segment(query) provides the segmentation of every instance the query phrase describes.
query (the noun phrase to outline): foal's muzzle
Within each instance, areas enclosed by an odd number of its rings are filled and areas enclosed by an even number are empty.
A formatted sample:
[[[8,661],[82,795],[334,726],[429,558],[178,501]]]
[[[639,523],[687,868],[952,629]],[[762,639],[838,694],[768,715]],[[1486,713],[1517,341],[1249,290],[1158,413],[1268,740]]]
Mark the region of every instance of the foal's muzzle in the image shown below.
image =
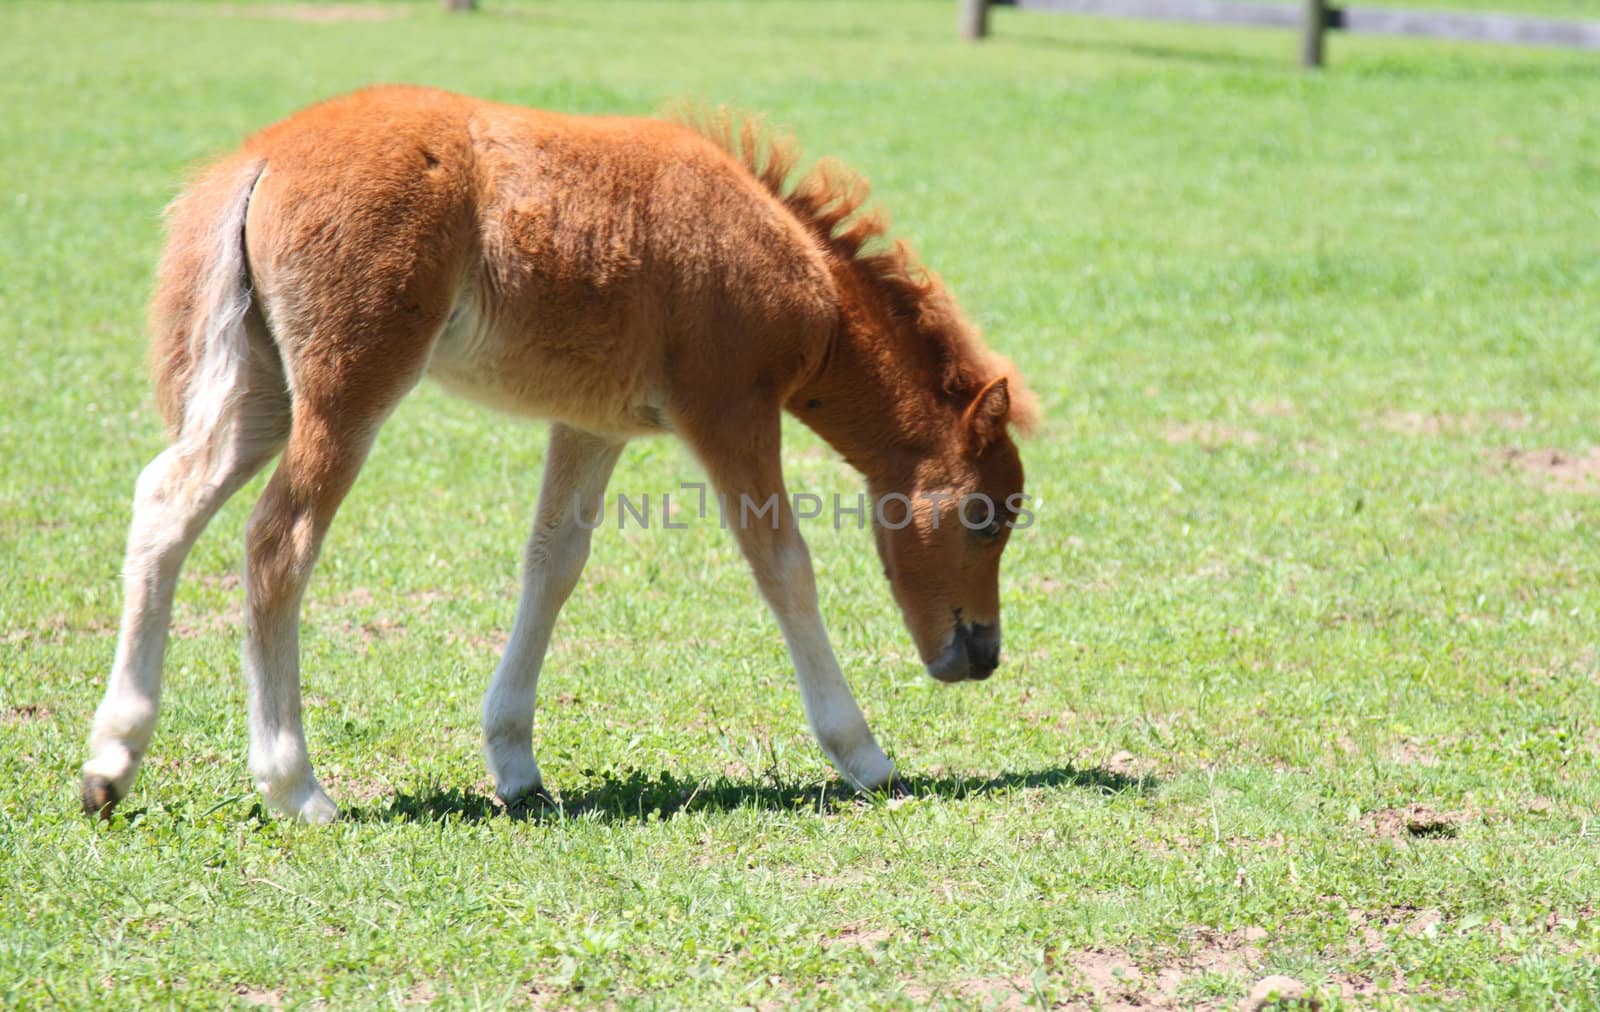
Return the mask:
[[[988,678],[1000,663],[1000,630],[997,624],[961,623],[956,625],[951,639],[936,660],[927,664],[928,673],[937,680],[951,683],[966,680],[982,680]]]

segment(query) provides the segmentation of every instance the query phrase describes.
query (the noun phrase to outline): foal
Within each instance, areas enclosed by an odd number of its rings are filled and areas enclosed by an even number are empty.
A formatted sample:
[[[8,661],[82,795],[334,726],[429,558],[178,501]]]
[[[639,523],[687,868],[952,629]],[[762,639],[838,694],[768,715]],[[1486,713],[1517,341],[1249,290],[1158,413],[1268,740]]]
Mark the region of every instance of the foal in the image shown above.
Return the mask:
[[[723,119],[692,126],[655,120],[567,117],[413,87],[382,87],[324,102],[266,129],[210,168],[173,204],[151,312],[155,385],[173,440],[138,479],[125,566],[125,605],[108,690],[95,716],[81,788],[84,811],[106,814],[129,790],[155,727],[173,592],[183,559],[215,511],[272,458],[283,455],[247,525],[244,668],[248,682],[252,777],[274,809],[318,823],[338,814],[312,772],[301,724],[298,625],[301,600],[324,536],[386,416],[424,375],[467,397],[554,423],[512,634],[483,702],[484,751],[500,797],[510,804],[543,790],[531,743],[536,684],[555,620],[588,558],[591,522],[625,441],[667,431],[684,440],[729,501],[777,502],[775,515],[732,526],[789,648],[808,721],[828,758],[857,789],[881,789],[895,776],[841,674],[818,611],[812,567],[785,492],[780,466],[780,411],[791,410],[865,475],[871,497],[893,503],[874,514],[876,548],[927,671],[944,682],[986,677],[999,662],[998,563],[1021,500],[1022,468],[1007,426],[1032,421],[1031,402],[1004,360],[986,351],[943,287],[866,212],[864,181],[826,163],[789,188],[793,149]],[[963,496],[999,507],[981,524],[968,523]]]

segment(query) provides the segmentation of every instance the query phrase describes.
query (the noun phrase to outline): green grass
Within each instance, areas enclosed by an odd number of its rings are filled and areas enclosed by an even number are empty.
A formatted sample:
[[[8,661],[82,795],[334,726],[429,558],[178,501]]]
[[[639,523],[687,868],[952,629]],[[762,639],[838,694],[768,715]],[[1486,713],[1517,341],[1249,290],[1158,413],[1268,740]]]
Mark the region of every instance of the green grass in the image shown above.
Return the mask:
[[[487,3],[475,17],[407,5],[391,21],[303,24],[237,6],[6,4],[0,22],[0,341],[11,356],[0,385],[0,1004],[144,1006],[279,1002],[716,1006],[1148,1002],[1231,1007],[1259,976],[1285,972],[1350,1006],[1591,1007],[1600,981],[1599,733],[1600,475],[1563,483],[1507,461],[1507,449],[1585,452],[1600,442],[1600,83],[1592,54],[1335,37],[1328,73],[1296,73],[1293,35],[996,12],[991,42],[958,45],[952,3]],[[191,162],[313,99],[376,80],[407,80],[580,112],[644,112],[682,95],[758,109],[872,176],[882,201],[1042,396],[1049,424],[1024,450],[1040,523],[1012,543],[1004,574],[1007,665],[987,684],[941,688],[920,674],[863,532],[809,528],[834,641],[876,731],[918,786],[914,800],[870,804],[849,799],[807,735],[780,641],[726,535],[712,526],[602,534],[545,670],[536,754],[565,808],[530,822],[496,813],[477,751],[477,702],[512,614],[519,552],[536,489],[544,433],[423,388],[392,420],[332,533],[308,602],[304,648],[308,733],[320,774],[353,818],[321,830],[265,818],[249,791],[237,625],[242,524],[260,481],[223,511],[192,557],[180,592],[162,724],[135,793],[105,827],[76,814],[76,765],[112,652],[122,537],[134,476],[162,441],[142,368],[142,308],[159,242],[159,211]],[[630,446],[613,488],[658,491],[699,475],[677,444]],[[793,485],[852,493],[856,479],[797,425],[786,450]],[[1389,810],[1425,805],[1448,827],[1414,836]],[[1497,8],[1580,14],[1589,4],[1500,1]]]

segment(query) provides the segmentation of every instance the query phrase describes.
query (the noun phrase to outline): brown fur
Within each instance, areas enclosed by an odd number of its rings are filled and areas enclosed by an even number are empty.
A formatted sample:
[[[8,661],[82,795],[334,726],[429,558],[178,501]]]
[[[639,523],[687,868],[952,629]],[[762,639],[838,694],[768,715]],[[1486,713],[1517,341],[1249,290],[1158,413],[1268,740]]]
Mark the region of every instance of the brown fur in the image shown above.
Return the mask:
[[[587,526],[626,440],[671,431],[694,451],[729,508],[730,524],[788,643],[804,708],[821,747],[850,783],[866,791],[891,787],[896,772],[855,702],[821,620],[812,566],[782,479],[782,410],[809,424],[866,476],[883,570],[930,675],[948,681],[987,677],[1000,662],[999,565],[1024,477],[1009,427],[1031,423],[1036,411],[1009,363],[987,351],[942,284],[865,208],[866,181],[826,161],[792,185],[795,146],[729,115],[702,118],[697,128],[660,120],[574,117],[489,103],[430,89],[385,86],[330,100],[263,130],[201,174],[173,205],[151,313],[153,373],[174,442],[143,470],[135,492],[117,650],[83,770],[83,807],[105,814],[130,787],[155,728],[173,596],[184,558],[218,508],[276,455],[282,458],[250,517],[246,537],[245,671],[250,701],[250,772],[273,808],[316,822],[338,813],[313,775],[300,715],[299,606],[325,535],[386,416],[425,374],[462,395],[554,422],[513,634],[483,701],[484,747],[498,794],[510,804],[543,788],[531,745],[537,681],[555,621],[589,554]],[[971,527],[962,500],[975,495],[1000,509]],[[752,520],[745,504],[772,511]]]
[[[970,403],[983,386],[1000,376],[1008,376],[1011,395],[1010,423],[1029,433],[1038,423],[1038,405],[1009,361],[989,351],[939,278],[922,265],[907,241],[889,238],[889,218],[882,209],[866,207],[871,188],[865,177],[832,159],[824,159],[796,182],[791,178],[801,156],[794,138],[769,132],[759,120],[721,108],[713,112],[679,111],[675,116],[737,158],[822,243],[836,265],[844,265],[890,317],[909,325],[909,334],[923,345],[922,350],[938,364],[941,392],[963,405]],[[902,350],[887,340],[880,349],[888,356]]]
[[[873,492],[982,491],[1000,500],[1021,488],[1022,473],[1005,425],[1032,426],[1038,411],[1009,362],[987,350],[944,286],[866,205],[866,180],[827,160],[790,184],[798,154],[792,142],[725,113],[700,118],[693,127],[662,120],[570,117],[411,87],[382,87],[323,102],[262,131],[205,173],[175,202],[151,311],[155,383],[165,417],[180,431],[204,323],[199,292],[215,242],[214,223],[245,163],[266,165],[249,201],[244,240],[254,304],[295,395],[287,452],[253,519],[249,538],[254,607],[275,612],[296,603],[319,543],[383,418],[422,375],[495,406],[555,420],[615,440],[670,429],[689,442],[723,490],[762,496],[783,487],[776,460],[778,409],[788,407],[863,471]],[[955,523],[929,530],[924,516],[907,531],[879,533],[886,570],[925,660],[947,639],[952,620],[996,620],[998,557],[1005,538],[975,547]]]

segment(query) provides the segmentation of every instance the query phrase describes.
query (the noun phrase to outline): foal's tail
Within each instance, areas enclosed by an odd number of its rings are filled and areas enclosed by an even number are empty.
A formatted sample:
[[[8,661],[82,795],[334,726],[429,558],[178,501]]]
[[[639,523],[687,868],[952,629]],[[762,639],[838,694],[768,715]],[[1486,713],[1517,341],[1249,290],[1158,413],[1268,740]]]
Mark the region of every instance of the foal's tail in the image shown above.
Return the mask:
[[[264,160],[231,158],[210,168],[167,208],[168,239],[158,270],[156,287],[150,309],[151,344],[150,361],[160,409],[174,439],[202,441],[233,412],[242,391],[251,353],[245,319],[252,301],[244,241],[244,227],[251,196],[266,167]]]

